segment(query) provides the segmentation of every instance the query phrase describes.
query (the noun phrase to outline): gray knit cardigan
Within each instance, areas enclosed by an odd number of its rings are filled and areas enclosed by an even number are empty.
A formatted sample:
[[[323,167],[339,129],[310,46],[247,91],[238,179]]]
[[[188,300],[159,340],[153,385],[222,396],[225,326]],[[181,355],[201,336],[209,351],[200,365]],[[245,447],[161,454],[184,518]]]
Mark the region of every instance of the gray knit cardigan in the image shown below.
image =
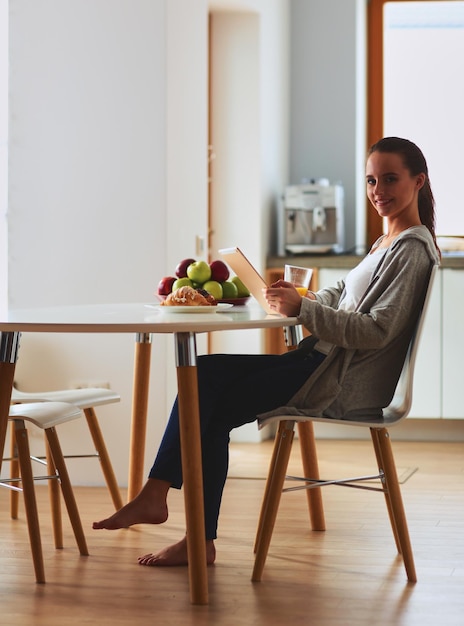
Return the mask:
[[[361,419],[381,417],[383,407],[387,407],[393,396],[412,334],[422,305],[432,265],[439,263],[439,257],[430,233],[425,226],[415,226],[402,232],[386,251],[375,272],[367,289],[355,311],[345,311],[337,308],[345,290],[344,281],[340,281],[335,287],[323,289],[316,293],[316,300],[303,299],[299,320],[313,336],[334,345],[324,361],[290,400],[288,406],[279,408],[258,416],[259,426],[280,415],[303,415],[332,417],[340,419],[354,417]],[[304,349],[308,340],[304,340],[298,349]]]

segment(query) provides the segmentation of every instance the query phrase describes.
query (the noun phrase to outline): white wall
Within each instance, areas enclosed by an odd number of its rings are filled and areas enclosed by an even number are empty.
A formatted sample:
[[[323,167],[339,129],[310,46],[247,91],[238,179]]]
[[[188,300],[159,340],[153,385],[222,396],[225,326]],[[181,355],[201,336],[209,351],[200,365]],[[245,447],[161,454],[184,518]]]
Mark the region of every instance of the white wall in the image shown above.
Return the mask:
[[[172,270],[173,261],[192,252],[196,233],[206,234],[207,53],[207,1],[173,0],[10,0],[10,99],[9,256],[10,306],[17,307],[80,303],[152,301],[159,278]],[[134,336],[45,336],[23,335],[16,380],[23,389],[65,388],[77,381],[106,381],[123,396],[120,405],[100,408],[101,421],[120,484],[126,484]],[[166,389],[173,338],[154,337],[146,468],[151,464],[172,401],[173,385]],[[77,448],[87,429],[80,423],[63,427],[65,447]],[[101,483],[101,476],[95,463],[81,463],[74,482]],[[188,29],[178,15],[188,15]]]
[[[153,288],[153,269],[164,262],[164,240],[155,246],[157,229],[165,231],[164,205],[166,196],[165,143],[165,99],[163,86],[165,81],[165,19],[163,2],[97,0],[91,3],[67,0],[11,1],[10,95],[10,193],[9,216],[10,254],[10,305],[15,307],[79,303],[84,297],[90,302],[126,301],[150,298]]]

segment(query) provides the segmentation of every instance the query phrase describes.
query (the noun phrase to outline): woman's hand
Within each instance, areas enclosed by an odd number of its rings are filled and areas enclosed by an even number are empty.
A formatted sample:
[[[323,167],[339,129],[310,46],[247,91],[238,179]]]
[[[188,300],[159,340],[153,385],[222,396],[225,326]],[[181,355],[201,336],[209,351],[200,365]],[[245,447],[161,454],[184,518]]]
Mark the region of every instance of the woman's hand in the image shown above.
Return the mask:
[[[299,315],[301,306],[302,298],[292,284],[283,280],[279,280],[272,284],[270,288],[263,290],[264,295],[271,308],[282,315],[288,317],[295,317]]]

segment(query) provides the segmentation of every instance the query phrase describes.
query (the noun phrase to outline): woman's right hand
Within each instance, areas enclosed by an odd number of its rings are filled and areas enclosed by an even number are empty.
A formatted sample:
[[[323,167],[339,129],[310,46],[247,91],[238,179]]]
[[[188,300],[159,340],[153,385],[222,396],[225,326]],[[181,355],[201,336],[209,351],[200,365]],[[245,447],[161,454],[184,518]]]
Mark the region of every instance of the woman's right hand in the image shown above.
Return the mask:
[[[301,307],[302,298],[295,288],[292,284],[283,280],[279,280],[263,291],[263,293],[270,307],[278,313],[287,317],[298,317]]]

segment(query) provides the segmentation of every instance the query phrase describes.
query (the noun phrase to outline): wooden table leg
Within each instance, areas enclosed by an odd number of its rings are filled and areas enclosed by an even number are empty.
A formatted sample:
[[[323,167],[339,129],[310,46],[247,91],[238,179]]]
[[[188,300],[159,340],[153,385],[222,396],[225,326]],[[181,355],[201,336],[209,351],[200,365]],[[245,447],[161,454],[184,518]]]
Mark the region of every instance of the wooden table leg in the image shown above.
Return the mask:
[[[11,399],[11,395],[14,379],[15,367],[19,345],[20,333],[14,332],[0,332],[0,471],[1,469],[3,456],[5,445]]]
[[[151,351],[151,335],[147,333],[138,333],[136,337],[134,365],[133,392],[129,460],[128,493],[128,501],[132,501],[142,488],[143,480],[144,462],[149,386]]]
[[[179,418],[184,495],[186,519],[190,590],[190,596],[192,604],[208,604],[208,590],[205,531],[203,500],[203,488],[200,423],[199,414],[197,369],[196,364],[196,346],[194,333],[176,333],[176,358],[178,389]]]

